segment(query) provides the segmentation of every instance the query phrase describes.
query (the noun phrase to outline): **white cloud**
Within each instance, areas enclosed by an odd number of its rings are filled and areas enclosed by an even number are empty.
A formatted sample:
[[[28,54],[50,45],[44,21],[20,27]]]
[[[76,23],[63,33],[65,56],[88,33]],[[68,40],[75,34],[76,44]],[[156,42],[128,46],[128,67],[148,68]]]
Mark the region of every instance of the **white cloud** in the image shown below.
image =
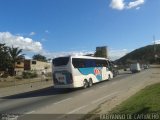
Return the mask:
[[[119,50],[115,49],[111,49],[110,51],[109,49],[109,57],[111,60],[115,60],[120,58],[127,54],[129,51],[126,49]]]
[[[48,58],[54,58],[63,56],[74,55],[80,56],[88,54],[92,54],[95,52],[91,51],[87,51],[83,50],[81,51],[77,51],[63,52],[51,52],[43,51],[42,54],[43,55],[47,57]]]
[[[35,41],[30,38],[25,38],[22,36],[14,35],[9,32],[0,32],[0,43],[5,43],[6,45],[12,47],[10,46],[19,47],[21,49],[28,51],[34,52],[36,53],[41,51],[42,49],[42,44],[39,42]]]
[[[32,59],[32,57],[25,55],[24,54],[26,60],[27,59]]]
[[[128,6],[125,7],[129,9],[134,8],[142,4],[144,4],[145,1],[143,0],[136,0],[133,2],[129,2]]]
[[[48,58],[52,58],[50,59],[63,56],[71,55],[75,55],[79,56],[89,54],[94,54],[95,51],[89,51],[84,50],[80,51],[76,51],[64,52],[51,52],[43,51],[42,54],[43,55],[47,57]],[[119,50],[115,49],[112,49],[108,51],[109,55],[109,59],[114,60],[118,59],[127,54],[129,51],[126,49]]]
[[[113,9],[121,10],[125,9],[129,9],[136,8],[138,10],[141,8],[139,6],[143,4],[144,4],[145,0],[134,0],[133,2],[129,2],[127,3],[123,0],[111,0],[110,7]]]
[[[154,42],[154,44],[160,44],[160,40],[156,40],[152,42]]]
[[[125,5],[124,0],[112,0],[110,6],[111,8],[119,10],[123,10]]]
[[[45,30],[45,33],[49,33],[49,31],[47,30]]]
[[[37,42],[33,40],[30,38],[24,38],[23,36],[15,35],[14,35],[9,32],[0,32],[0,43],[5,43],[6,45],[12,47],[10,46],[18,47],[26,51],[32,52],[35,53],[39,53],[47,57],[48,58],[52,58],[50,59],[57,57],[71,55],[79,55],[94,54],[95,51],[89,51],[85,50],[77,51],[62,52],[64,51],[60,52],[51,52],[47,51],[42,48],[42,44],[39,42]],[[115,60],[123,56],[127,53],[128,53],[128,50],[126,49],[118,50],[112,49],[110,50],[109,51],[109,57],[111,60]],[[26,56],[27,58],[31,58],[30,56]],[[160,39],[159,41],[156,41],[160,43]]]
[[[136,10],[139,10],[140,8],[141,7],[137,7]]]
[[[36,34],[35,32],[32,32],[28,35],[32,36]]]

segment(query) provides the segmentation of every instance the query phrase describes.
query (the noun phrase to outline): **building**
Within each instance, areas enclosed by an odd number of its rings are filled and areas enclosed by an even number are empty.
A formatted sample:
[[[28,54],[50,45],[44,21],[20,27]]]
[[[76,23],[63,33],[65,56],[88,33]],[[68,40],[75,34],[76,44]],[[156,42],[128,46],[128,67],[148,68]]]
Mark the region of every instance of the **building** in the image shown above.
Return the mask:
[[[107,46],[102,46],[100,47],[96,47],[96,51],[95,56],[97,57],[101,57],[108,58],[108,50]]]
[[[25,60],[24,63],[24,70],[37,70],[35,71],[47,69],[48,70],[51,72],[51,63],[47,62],[45,62],[34,60]]]
[[[15,63],[15,71],[19,72],[24,71],[24,60],[22,60]]]
[[[27,71],[32,70],[38,71],[36,72],[39,74],[44,70],[46,70],[46,72],[51,72],[51,63],[47,62],[37,61],[38,60],[25,59],[27,60],[20,61],[15,63],[15,69],[16,73],[21,73],[26,70],[29,70]]]

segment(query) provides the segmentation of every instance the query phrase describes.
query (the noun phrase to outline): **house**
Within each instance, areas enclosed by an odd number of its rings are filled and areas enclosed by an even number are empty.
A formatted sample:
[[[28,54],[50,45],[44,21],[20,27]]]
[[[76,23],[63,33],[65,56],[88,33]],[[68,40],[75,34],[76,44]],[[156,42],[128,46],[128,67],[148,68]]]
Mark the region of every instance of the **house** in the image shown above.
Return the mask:
[[[15,63],[15,69],[16,73],[22,72],[21,73],[24,71],[35,70],[38,74],[42,74],[40,73],[44,70],[47,72],[51,72],[51,63],[47,62],[38,61],[36,60],[26,59],[22,61],[20,61]]]
[[[34,70],[38,71],[46,69],[48,72],[51,72],[51,63],[47,62],[45,62],[34,60],[25,60],[24,63],[24,70]]]

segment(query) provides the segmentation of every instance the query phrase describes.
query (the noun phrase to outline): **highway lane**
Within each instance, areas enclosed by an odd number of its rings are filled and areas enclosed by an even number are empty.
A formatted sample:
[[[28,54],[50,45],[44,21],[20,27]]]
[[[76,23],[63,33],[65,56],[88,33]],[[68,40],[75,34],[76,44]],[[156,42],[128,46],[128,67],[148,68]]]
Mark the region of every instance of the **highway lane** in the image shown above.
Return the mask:
[[[80,94],[87,93],[87,91],[90,91],[95,89],[98,90],[98,88],[102,88],[106,86],[110,85],[115,82],[123,79],[132,75],[126,72],[118,76],[110,81],[105,81],[94,85],[90,88],[86,89],[77,89],[73,90],[63,89],[55,89],[52,87],[47,88],[26,93],[0,98],[0,113],[8,113],[23,114],[28,113],[31,111],[33,111],[44,107],[45,106],[64,100],[68,98],[71,98]]]
[[[74,119],[78,119],[82,117],[85,114],[93,110],[99,106],[103,102],[111,100],[117,97],[117,96],[121,96],[125,94],[129,91],[133,91],[141,89],[146,83],[151,82],[150,79],[150,75],[152,75],[152,70],[148,70],[144,71],[140,72],[142,73],[134,74],[124,74],[110,81],[104,82],[97,84],[91,88],[83,90],[74,91],[73,93],[67,93],[68,96],[60,101],[54,102],[38,109],[36,110],[31,111],[26,115],[20,117],[20,120],[29,120],[29,118],[36,120],[45,119],[45,120],[60,119],[70,120]],[[73,115],[75,115],[75,118],[73,118]]]

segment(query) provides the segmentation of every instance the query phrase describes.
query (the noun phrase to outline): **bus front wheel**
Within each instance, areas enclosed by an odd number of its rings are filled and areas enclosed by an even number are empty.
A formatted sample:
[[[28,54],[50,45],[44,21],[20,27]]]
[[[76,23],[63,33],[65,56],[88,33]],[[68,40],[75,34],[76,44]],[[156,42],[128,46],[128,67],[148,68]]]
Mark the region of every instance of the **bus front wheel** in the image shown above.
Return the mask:
[[[108,79],[109,80],[111,80],[111,76],[109,74]]]

